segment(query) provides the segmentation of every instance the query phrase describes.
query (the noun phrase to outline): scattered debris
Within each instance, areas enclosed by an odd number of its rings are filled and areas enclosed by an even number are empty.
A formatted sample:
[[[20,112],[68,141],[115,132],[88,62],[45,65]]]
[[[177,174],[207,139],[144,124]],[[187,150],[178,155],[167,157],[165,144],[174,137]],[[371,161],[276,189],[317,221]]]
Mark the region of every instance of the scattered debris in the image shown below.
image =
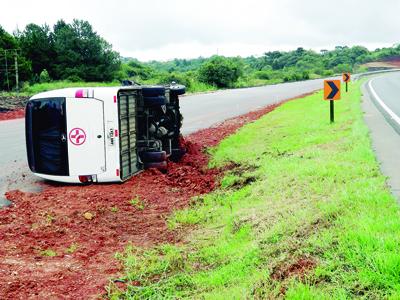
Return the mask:
[[[83,217],[87,220],[91,220],[95,217],[94,216],[93,214],[89,212],[85,212],[83,215]]]

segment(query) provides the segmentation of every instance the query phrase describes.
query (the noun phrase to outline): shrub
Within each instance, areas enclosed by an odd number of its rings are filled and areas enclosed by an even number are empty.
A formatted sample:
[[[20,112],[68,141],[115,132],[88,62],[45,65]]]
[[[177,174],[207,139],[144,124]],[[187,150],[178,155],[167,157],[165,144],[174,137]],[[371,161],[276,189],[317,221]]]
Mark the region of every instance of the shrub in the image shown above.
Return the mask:
[[[310,79],[310,75],[308,71],[303,71],[302,74],[302,79],[305,80],[306,80]]]
[[[241,64],[237,60],[233,59],[226,58],[221,56],[214,56],[200,67],[199,74],[199,80],[206,83],[220,87],[231,87],[239,78],[243,72],[243,68]]]
[[[340,64],[338,65],[334,68],[334,72],[337,73],[351,72],[352,71],[352,67],[348,64]]]
[[[79,82],[83,81],[82,78],[81,78],[77,75],[71,75],[67,77],[66,80],[66,81],[73,82]]]
[[[262,70],[264,71],[259,71],[255,72],[255,74],[256,78],[260,79],[267,80],[271,79],[271,72],[267,71]]]
[[[135,78],[136,80],[140,79],[143,80],[147,80],[154,76],[154,70],[136,60],[132,60],[127,63],[122,64],[120,70],[117,72],[116,77],[120,80],[131,78]]]
[[[325,77],[330,76],[331,76],[335,73],[331,70],[325,70],[322,75]]]
[[[51,79],[47,70],[45,69],[40,73],[39,78],[40,83],[46,83],[51,81]]]
[[[192,84],[192,82],[189,76],[188,76],[183,73],[179,74],[174,72],[172,73],[166,73],[161,75],[159,81],[160,84],[169,84],[172,82],[176,82],[177,84],[181,84],[187,86],[185,87],[190,88]]]
[[[323,75],[324,73],[324,69],[322,68],[316,68],[312,71],[316,74],[319,75]]]
[[[298,81],[304,79],[302,74],[295,72],[291,71],[284,74],[283,79],[284,82]]]

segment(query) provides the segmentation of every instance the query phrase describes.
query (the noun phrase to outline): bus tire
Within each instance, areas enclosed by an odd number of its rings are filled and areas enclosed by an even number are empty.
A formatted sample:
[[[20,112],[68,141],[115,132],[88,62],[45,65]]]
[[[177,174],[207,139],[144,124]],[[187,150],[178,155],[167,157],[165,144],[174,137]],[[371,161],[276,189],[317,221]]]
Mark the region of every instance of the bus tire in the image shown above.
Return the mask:
[[[183,149],[173,149],[171,152],[171,154],[169,158],[171,161],[176,162],[180,161],[182,157],[186,154],[186,151]]]
[[[182,85],[172,85],[168,88],[170,88],[170,92],[171,94],[179,96],[180,95],[185,94],[186,90],[186,87]]]
[[[140,153],[140,157],[142,161],[146,163],[151,162],[162,162],[166,161],[167,157],[166,152],[164,151],[148,151]]]

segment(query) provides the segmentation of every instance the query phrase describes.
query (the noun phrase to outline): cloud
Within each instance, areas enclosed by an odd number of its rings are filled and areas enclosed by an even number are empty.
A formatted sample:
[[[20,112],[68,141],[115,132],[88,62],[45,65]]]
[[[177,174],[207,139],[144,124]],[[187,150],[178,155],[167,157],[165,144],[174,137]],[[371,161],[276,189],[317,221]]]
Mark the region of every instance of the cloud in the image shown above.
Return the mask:
[[[69,22],[74,18],[88,20],[99,34],[112,43],[115,49],[125,56],[132,56],[141,59],[167,59],[175,57],[186,57],[209,56],[218,52],[225,55],[244,55],[259,54],[271,50],[293,49],[299,46],[318,49],[343,45],[363,44],[370,47],[395,44],[399,39],[398,29],[400,24],[397,14],[400,8],[400,2],[393,0],[380,1],[342,0],[331,1],[303,0],[233,0],[229,1],[213,0],[191,1],[175,0],[163,1],[159,0],[135,1],[130,0],[100,1],[91,0],[83,1],[73,0],[62,2],[43,0],[34,2],[30,1],[7,2],[7,10],[0,22],[8,31],[13,31],[17,24],[21,30],[26,24],[31,22],[39,24],[46,23],[53,25],[57,20],[62,18]]]

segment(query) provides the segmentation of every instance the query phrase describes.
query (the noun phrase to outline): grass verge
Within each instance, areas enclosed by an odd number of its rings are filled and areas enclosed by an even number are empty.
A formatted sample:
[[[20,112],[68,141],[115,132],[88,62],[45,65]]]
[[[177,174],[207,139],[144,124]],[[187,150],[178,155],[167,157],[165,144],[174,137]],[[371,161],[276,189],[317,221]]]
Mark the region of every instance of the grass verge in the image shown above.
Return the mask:
[[[169,219],[170,229],[191,226],[192,230],[182,245],[162,245],[147,250],[129,245],[125,252],[117,254],[125,268],[125,276],[121,279],[128,285],[122,290],[112,283],[108,288],[110,298],[148,299],[171,298],[234,299],[244,298],[331,299],[364,298],[369,299],[400,298],[400,222],[398,205],[388,190],[372,150],[367,129],[362,119],[360,83],[350,85],[350,92],[343,95],[343,99],[335,103],[336,124],[329,124],[329,103],[322,100],[321,93],[287,103],[259,120],[245,126],[236,134],[222,141],[218,147],[210,150],[212,159],[209,167],[220,167],[233,162],[239,167],[227,173],[221,183],[221,188],[213,193],[196,198],[191,207],[177,212]]]
[[[58,81],[53,81],[45,83],[36,83],[31,85],[27,83],[22,87],[18,93],[15,91],[10,92],[4,91],[0,91],[0,96],[5,97],[13,97],[18,96],[25,97],[29,97],[42,92],[73,87],[91,87],[114,86],[119,86],[122,84],[118,81],[110,82],[74,82],[63,80]],[[283,78],[275,78],[267,80],[251,77],[247,77],[245,78],[240,78],[231,88],[235,89],[238,88],[244,88],[271,85],[285,82]],[[212,85],[198,81],[194,78],[188,78],[187,82],[183,81],[177,83],[186,84],[187,93],[211,92],[223,89]],[[141,80],[140,78],[134,78],[143,85],[153,85],[166,84],[165,80],[161,80],[157,77],[156,77],[145,80]],[[315,76],[311,76],[310,79],[316,79],[321,77]],[[294,79],[289,81],[295,81]]]
[[[43,92],[59,89],[74,87],[90,87],[113,86],[121,86],[120,82],[82,82],[60,81],[53,81],[46,83],[38,83],[31,85],[27,84],[22,87],[19,93],[15,92],[0,92],[0,96],[7,97],[17,96],[28,97]]]
[[[60,81],[53,81],[55,82],[43,83],[38,83],[31,86],[27,86],[22,89],[22,92],[27,94],[29,95],[33,95],[41,92],[53,90],[58,89],[73,87],[87,87],[110,86],[120,86],[120,82],[80,82]]]

